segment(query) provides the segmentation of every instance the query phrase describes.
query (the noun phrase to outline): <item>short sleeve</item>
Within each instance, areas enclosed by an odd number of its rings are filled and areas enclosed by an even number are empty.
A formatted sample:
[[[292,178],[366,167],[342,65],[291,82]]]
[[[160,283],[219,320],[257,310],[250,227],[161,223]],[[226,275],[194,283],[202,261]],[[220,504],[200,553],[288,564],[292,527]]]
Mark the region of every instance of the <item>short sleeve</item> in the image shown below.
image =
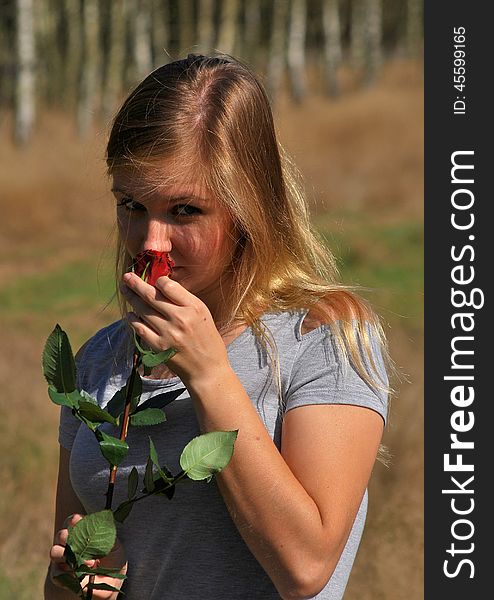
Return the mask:
[[[377,375],[372,375],[372,381],[376,380],[376,385],[370,385],[358,372],[354,365],[343,357],[328,326],[322,326],[302,336],[297,354],[294,361],[286,394],[286,410],[306,405],[337,404],[345,404],[369,408],[379,413],[385,422],[387,418],[387,377],[381,352],[377,338],[369,332],[370,351]],[[372,374],[367,357],[360,347],[361,356],[368,372]]]

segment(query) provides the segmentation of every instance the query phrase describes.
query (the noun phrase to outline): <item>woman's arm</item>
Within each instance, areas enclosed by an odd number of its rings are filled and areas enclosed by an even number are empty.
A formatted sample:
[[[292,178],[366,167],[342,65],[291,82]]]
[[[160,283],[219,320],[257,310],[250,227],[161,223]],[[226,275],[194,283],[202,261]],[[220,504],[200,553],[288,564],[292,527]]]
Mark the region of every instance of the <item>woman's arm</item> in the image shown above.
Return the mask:
[[[283,425],[282,449],[279,453],[237,377],[232,371],[195,384],[191,392],[203,431],[239,429],[232,461],[217,477],[220,489],[236,526],[252,552],[271,578],[283,599],[311,598],[326,585],[338,561],[351,529],[371,473],[383,431],[383,420],[376,412],[362,407],[339,405],[303,406],[287,412]]]

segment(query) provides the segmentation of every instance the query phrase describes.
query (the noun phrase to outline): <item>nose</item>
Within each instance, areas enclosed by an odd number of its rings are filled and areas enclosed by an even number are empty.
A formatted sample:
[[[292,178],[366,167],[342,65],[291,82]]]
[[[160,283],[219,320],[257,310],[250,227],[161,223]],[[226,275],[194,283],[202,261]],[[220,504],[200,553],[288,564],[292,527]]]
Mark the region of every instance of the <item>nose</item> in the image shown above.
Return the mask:
[[[162,220],[153,217],[149,217],[147,222],[143,245],[143,250],[155,250],[168,253],[172,251],[171,232],[171,226]]]

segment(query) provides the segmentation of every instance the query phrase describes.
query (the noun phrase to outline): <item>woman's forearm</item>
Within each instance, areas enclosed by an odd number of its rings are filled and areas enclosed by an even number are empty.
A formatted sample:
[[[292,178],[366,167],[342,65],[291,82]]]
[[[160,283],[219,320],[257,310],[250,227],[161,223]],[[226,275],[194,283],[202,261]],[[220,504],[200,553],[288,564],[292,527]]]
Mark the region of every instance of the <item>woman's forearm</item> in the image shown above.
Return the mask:
[[[232,459],[226,469],[217,476],[218,484],[236,526],[252,552],[271,578],[281,595],[286,598],[310,596],[312,588],[323,587],[335,566],[345,540],[336,540],[331,544],[323,524],[318,507],[294,475],[273,442],[239,380],[231,369],[227,368],[206,381],[192,381],[188,387],[194,402],[202,431],[227,430],[239,430]]]

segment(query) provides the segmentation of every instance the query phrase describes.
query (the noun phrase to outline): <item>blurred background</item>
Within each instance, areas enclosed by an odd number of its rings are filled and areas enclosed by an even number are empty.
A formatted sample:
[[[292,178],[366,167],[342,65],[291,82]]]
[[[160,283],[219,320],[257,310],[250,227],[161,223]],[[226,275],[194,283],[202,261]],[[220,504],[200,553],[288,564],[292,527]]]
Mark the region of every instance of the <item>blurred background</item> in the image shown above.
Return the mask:
[[[377,462],[371,482],[367,527],[345,596],[346,600],[417,600],[423,597],[423,295],[422,291],[423,215],[423,137],[422,0],[59,0],[0,0],[0,246],[2,359],[0,363],[0,600],[40,598],[51,543],[58,450],[57,439],[58,409],[49,401],[39,362],[45,340],[57,321],[69,334],[74,350],[95,331],[119,316],[113,298],[113,206],[104,164],[104,148],[112,114],[131,87],[154,67],[192,52],[222,51],[243,60],[259,74],[272,100],[279,138],[302,172],[315,224],[337,256],[344,282],[360,285],[382,317],[394,360],[404,376],[394,383],[396,391],[384,440],[392,456],[389,467]]]

